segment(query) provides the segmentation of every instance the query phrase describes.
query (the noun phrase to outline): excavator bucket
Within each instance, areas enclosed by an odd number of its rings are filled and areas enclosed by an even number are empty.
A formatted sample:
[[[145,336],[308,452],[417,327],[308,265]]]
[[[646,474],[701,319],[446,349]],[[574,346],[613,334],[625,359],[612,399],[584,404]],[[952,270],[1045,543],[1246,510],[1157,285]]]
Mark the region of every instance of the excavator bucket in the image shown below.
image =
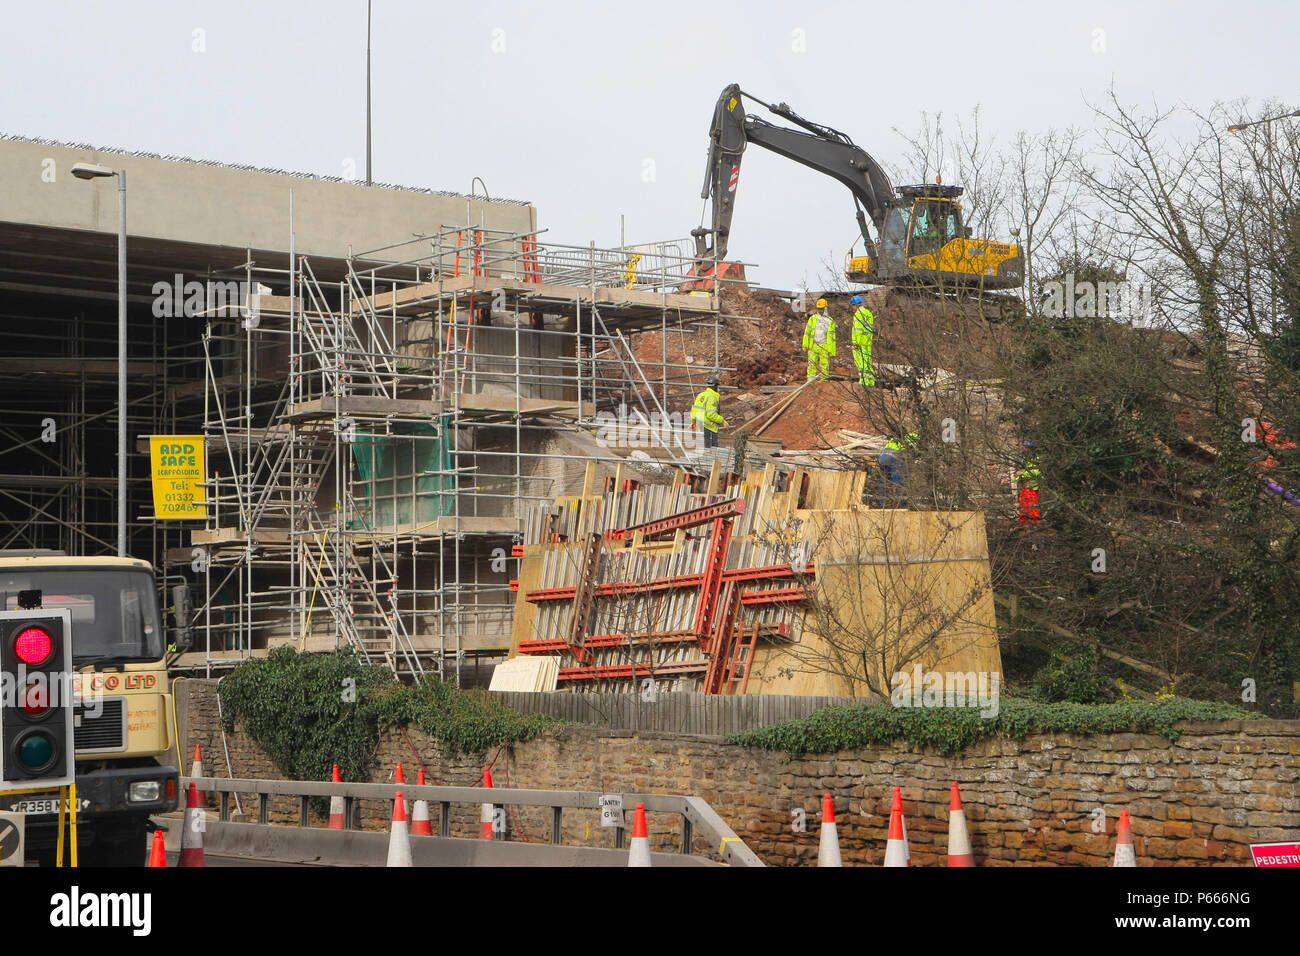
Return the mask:
[[[720,291],[719,286],[725,283],[738,283],[747,280],[743,263],[723,261],[716,264],[716,269],[713,263],[696,263],[679,286],[679,291],[684,293],[701,292],[705,294]]]

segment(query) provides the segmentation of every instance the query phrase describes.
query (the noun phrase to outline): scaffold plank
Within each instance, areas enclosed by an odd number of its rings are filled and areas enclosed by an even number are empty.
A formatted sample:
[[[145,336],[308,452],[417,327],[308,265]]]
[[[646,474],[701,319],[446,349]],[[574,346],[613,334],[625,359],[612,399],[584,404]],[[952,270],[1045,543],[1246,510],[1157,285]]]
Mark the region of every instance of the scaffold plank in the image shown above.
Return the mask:
[[[191,543],[196,546],[220,547],[225,546],[244,546],[249,540],[247,533],[236,527],[220,527],[212,529],[196,529],[191,531]],[[254,531],[251,542],[255,545],[268,545],[287,546],[290,541],[290,532],[286,530],[259,528]]]
[[[290,405],[285,416],[286,420],[299,421],[329,418],[339,416],[381,419],[396,417],[425,421],[443,414],[443,403],[436,400],[397,399],[382,397],[354,396],[323,397]]]
[[[435,308],[438,301],[481,296],[488,302],[497,292],[505,295],[507,308],[515,301],[527,302],[542,306],[552,304],[561,312],[575,302],[586,308],[594,305],[611,316],[644,314],[648,311],[661,312],[665,310],[686,316],[715,317],[720,306],[716,295],[700,296],[677,292],[658,292],[650,290],[599,286],[595,287],[532,282],[500,276],[468,276],[448,277],[439,282],[426,282],[375,295],[365,301],[374,312],[382,314],[417,314]]]
[[[495,394],[474,394],[462,393],[457,396],[457,404],[460,412],[465,414],[494,413],[512,414],[516,413],[533,415],[564,413],[576,413],[580,402],[551,399]]]

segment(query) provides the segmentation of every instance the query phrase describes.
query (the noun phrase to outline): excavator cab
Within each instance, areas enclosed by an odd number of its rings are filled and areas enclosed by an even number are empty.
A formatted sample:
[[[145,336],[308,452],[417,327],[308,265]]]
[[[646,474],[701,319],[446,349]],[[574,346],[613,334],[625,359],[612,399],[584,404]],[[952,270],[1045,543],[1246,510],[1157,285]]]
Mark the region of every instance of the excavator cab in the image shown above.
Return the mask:
[[[964,238],[960,206],[953,201],[942,199],[917,198],[909,202],[894,202],[886,209],[882,240],[882,257],[893,264],[900,264],[913,257],[938,255],[946,244],[957,238]]]
[[[879,240],[872,255],[854,255],[851,249],[846,262],[846,277],[853,282],[896,285],[909,284],[995,289],[1014,288],[1022,284],[1022,259],[1018,246],[969,237],[972,230],[965,226],[959,198],[963,188],[937,184],[897,187],[895,197],[886,205]]]
[[[941,199],[914,199],[910,213],[910,227],[907,254],[909,259],[917,257],[938,255],[949,242],[962,237],[961,212],[960,206],[951,200]]]

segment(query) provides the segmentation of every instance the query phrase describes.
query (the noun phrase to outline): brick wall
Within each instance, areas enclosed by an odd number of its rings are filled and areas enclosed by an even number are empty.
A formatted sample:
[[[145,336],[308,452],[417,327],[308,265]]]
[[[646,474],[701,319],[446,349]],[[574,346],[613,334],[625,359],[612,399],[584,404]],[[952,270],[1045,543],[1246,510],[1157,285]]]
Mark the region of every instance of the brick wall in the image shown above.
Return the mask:
[[[736,747],[717,738],[568,726],[502,752],[487,754],[497,786],[693,794],[704,798],[769,865],[810,865],[816,861],[821,793],[834,795],[845,864],[881,864],[893,785],[901,786],[914,865],[944,864],[950,780],[960,784],[978,865],[1108,865],[1113,852],[1115,823],[1122,808],[1131,814],[1139,865],[1250,865],[1249,844],[1300,838],[1300,721],[1244,721],[1187,724],[1177,742],[1149,734],[1053,735],[980,742],[956,757],[909,751],[905,743],[789,760],[781,753]],[[415,728],[383,734],[376,782],[391,779],[391,767],[400,759],[411,782],[422,759],[433,784],[478,785],[485,758],[445,759],[436,743]],[[209,774],[227,775],[212,682],[190,681],[178,688],[187,751],[202,742]],[[226,738],[234,777],[281,776],[261,750],[239,732]],[[612,847],[612,831],[600,829],[598,812],[566,811],[564,842]],[[509,815],[510,838],[546,842],[550,832],[549,810],[520,808]],[[651,816],[651,837],[656,849],[676,850],[680,838],[678,820]],[[478,806],[452,806],[452,834],[477,836]],[[366,806],[364,825],[385,827],[389,808]],[[272,806],[276,818],[297,820],[297,803],[287,799]],[[1098,808],[1105,814],[1105,833],[1093,832]],[[796,809],[804,812],[806,831],[796,832]],[[713,851],[697,835],[695,851]]]

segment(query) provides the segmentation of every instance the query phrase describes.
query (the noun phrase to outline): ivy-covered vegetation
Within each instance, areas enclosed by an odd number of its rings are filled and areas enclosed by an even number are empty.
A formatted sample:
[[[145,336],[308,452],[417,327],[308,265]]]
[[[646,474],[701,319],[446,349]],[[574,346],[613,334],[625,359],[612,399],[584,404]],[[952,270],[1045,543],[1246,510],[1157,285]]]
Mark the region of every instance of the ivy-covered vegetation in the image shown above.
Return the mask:
[[[982,718],[978,707],[894,707],[885,703],[828,708],[805,718],[727,736],[729,743],[787,752],[791,756],[832,752],[904,740],[914,747],[932,747],[945,755],[956,753],[980,739],[999,737],[1018,739],[1037,732],[1101,733],[1126,732],[1157,733],[1173,741],[1180,735],[1176,722],[1254,718],[1258,715],[1224,704],[1169,697],[1153,701],[1121,701],[1107,704],[1043,703],[1002,697],[997,717]]]
[[[521,715],[480,691],[464,691],[433,679],[411,687],[396,681],[387,670],[364,663],[352,650],[301,654],[288,646],[273,650],[266,659],[245,661],[219,683],[224,729],[232,731],[237,720],[289,779],[327,779],[335,762],[346,780],[366,780],[375,766],[380,734],[384,729],[412,724],[437,740],[448,756],[483,753],[493,747],[530,739],[556,720],[542,715]]]

